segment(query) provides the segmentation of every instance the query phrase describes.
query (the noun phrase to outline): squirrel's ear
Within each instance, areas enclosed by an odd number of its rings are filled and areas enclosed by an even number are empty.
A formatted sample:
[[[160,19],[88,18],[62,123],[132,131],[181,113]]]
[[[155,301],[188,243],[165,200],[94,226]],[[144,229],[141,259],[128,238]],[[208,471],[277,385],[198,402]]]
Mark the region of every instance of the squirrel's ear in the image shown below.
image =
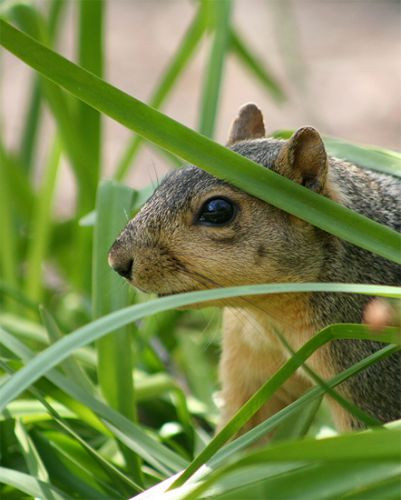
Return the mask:
[[[232,124],[227,145],[229,146],[237,142],[249,139],[253,139],[263,137],[265,136],[265,130],[262,113],[256,105],[252,103],[248,103],[241,107],[237,117]]]
[[[317,130],[311,127],[304,127],[297,130],[293,136],[288,140],[282,148],[275,163],[274,170],[290,179],[303,185],[314,191],[318,192],[322,191],[326,181],[328,166],[327,156],[323,142]]]

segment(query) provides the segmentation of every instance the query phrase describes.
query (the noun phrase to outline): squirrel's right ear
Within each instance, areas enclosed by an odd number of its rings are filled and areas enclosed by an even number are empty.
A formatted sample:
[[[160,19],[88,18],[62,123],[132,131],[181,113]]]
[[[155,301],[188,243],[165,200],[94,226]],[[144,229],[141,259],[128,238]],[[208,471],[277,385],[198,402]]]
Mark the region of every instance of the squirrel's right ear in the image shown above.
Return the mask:
[[[297,130],[294,134],[283,146],[275,162],[274,170],[280,174],[288,178],[305,186],[314,191],[321,192],[325,187],[328,168],[328,159],[323,142],[317,130],[311,127],[304,127]]]
[[[229,138],[227,142],[227,146],[233,145],[234,143],[245,140],[250,139],[260,138],[265,136],[265,129],[263,120],[263,116],[259,108],[254,103],[248,103],[241,107],[237,117],[231,127]]]

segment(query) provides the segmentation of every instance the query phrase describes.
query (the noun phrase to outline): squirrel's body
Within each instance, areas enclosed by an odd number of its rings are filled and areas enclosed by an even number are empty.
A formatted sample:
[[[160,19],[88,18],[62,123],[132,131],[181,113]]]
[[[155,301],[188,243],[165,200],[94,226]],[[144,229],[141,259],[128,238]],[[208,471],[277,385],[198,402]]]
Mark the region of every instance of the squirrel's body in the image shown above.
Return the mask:
[[[109,258],[112,267],[141,289],[162,295],[205,288],[275,282],[339,282],[401,285],[400,266],[342,240],[241,191],[195,167],[186,167],[167,176],[136,217],[131,220],[111,249]],[[297,350],[319,330],[332,323],[361,323],[364,309],[371,297],[360,295],[324,293],[257,296],[220,302],[215,305],[225,306],[223,329],[223,347],[220,372],[224,405],[222,415],[223,424],[290,356],[277,338],[276,329],[284,335],[293,350]],[[264,137],[263,119],[254,104],[243,107],[232,129],[228,145],[236,152],[376,221],[401,232],[400,208],[401,198],[400,182],[394,177],[367,170],[327,156],[319,134],[312,128],[300,129],[288,142]],[[401,372],[400,355],[396,353],[365,370],[340,386],[341,393],[369,414],[383,422],[401,417]],[[313,370],[324,379],[330,378],[380,348],[380,344],[371,341],[339,340],[330,342],[315,353],[308,362]],[[312,384],[307,375],[301,369],[281,387],[246,427],[252,427],[299,397]],[[338,426],[345,429],[361,425],[332,400],[333,415]]]

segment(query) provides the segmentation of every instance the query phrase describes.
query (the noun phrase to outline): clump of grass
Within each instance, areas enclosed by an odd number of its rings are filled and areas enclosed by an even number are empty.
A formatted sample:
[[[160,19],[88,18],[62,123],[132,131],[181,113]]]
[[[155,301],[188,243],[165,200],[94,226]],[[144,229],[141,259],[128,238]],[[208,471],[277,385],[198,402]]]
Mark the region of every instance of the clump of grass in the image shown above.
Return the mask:
[[[397,330],[389,328],[376,339],[389,345],[329,381],[321,381],[304,396],[251,431],[227,444],[237,431],[318,347],[335,338],[373,338],[361,325],[335,325],[319,333],[276,373],[213,439],[217,410],[215,404],[218,317],[214,311],[192,312],[174,310],[180,305],[243,294],[320,290],[400,297],[398,288],[340,284],[311,284],[263,285],[204,291],[144,302],[143,298],[123,284],[107,266],[106,252],[128,217],[139,209],[150,189],[138,192],[120,184],[133,164],[144,138],[160,148],[227,180],[251,193],[330,232],[392,260],[399,260],[399,235],[267,171],[172,120],[154,109],[162,106],[204,37],[213,37],[201,102],[200,131],[212,138],[217,114],[225,59],[231,51],[278,102],[285,98],[280,86],[259,61],[232,24],[230,15],[233,5],[228,0],[200,2],[186,34],[155,89],[149,107],[102,80],[104,7],[103,1],[77,2],[79,66],[64,59],[53,48],[62,22],[66,1],[52,0],[46,13],[29,4],[5,3],[0,12],[0,44],[36,71],[18,151],[9,151],[0,135],[0,218],[2,237],[0,248],[0,497],[81,498],[159,498],[174,482],[170,498],[198,498],[211,495],[221,498],[255,497],[308,498],[338,497],[389,498],[398,495],[400,425],[395,423],[367,432],[316,440],[320,428],[329,423],[319,402],[327,391],[336,398],[335,387],[344,380],[399,349]],[[115,168],[114,181],[102,181],[102,114],[110,116],[135,132]],[[55,185],[61,157],[66,157],[77,181],[78,199],[75,214],[67,221],[59,221],[52,213]],[[401,161],[397,153],[353,145],[329,138],[325,141],[330,152],[397,174]],[[57,128],[38,190],[31,183],[43,107],[49,109]],[[256,451],[246,447],[276,427],[283,440]],[[63,282],[63,291],[43,280],[43,266],[51,264]],[[311,202],[321,209],[314,216],[306,208]],[[357,407],[346,407],[363,420],[367,418]],[[302,492],[293,489],[302,480]]]

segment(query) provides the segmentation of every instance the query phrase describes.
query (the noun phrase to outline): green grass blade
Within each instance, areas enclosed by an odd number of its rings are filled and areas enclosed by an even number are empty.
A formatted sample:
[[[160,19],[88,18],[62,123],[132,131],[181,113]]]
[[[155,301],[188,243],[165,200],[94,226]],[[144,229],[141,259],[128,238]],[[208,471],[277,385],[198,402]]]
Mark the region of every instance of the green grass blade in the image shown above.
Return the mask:
[[[332,291],[350,293],[360,293],[370,295],[388,296],[397,298],[401,297],[401,292],[399,288],[393,287],[370,285],[350,285],[338,283],[318,283],[314,284],[282,284],[245,286],[186,293],[162,298],[145,303],[128,307],[105,316],[76,330],[39,354],[29,363],[0,388],[0,411],[6,406],[8,402],[16,397],[25,389],[49,370],[67,357],[78,348],[88,344],[119,328],[148,315],[194,303],[231,297],[273,293],[324,291]],[[385,337],[381,333],[380,340],[385,341]],[[390,341],[395,341],[393,336]],[[372,333],[371,338],[375,338]]]
[[[359,461],[351,463],[346,462],[326,462],[300,467],[294,466],[288,471],[266,474],[269,469],[269,463],[260,462],[256,465],[243,468],[224,475],[204,494],[214,498],[235,500],[239,498],[276,498],[304,500],[319,499],[325,499],[336,500],[340,498],[347,498],[350,492],[371,486],[383,481],[393,481],[400,476],[400,468],[399,463],[392,461],[381,462],[367,461]],[[179,497],[180,499],[199,498],[200,493],[203,489],[199,488],[192,493]],[[384,492],[379,489],[378,496],[367,497],[371,500],[381,500],[400,497],[387,497]],[[239,474],[243,479],[243,488],[237,480]],[[232,490],[232,483],[238,487]],[[273,467],[278,470],[278,465]]]
[[[125,445],[129,447],[163,474],[169,475],[173,472],[177,472],[187,465],[186,461],[172,451],[150,437],[139,425],[135,424],[122,415],[103,403],[95,397],[83,389],[81,385],[75,384],[72,380],[68,379],[56,370],[51,370],[46,376],[52,383],[76,400],[77,404],[81,403],[87,407],[87,411],[95,413],[100,418],[104,420],[108,428],[112,429],[114,433]],[[0,328],[2,343],[10,350],[27,362],[35,357],[34,353],[14,337]],[[104,434],[110,436],[102,423],[103,428],[99,428],[95,421],[90,424]],[[80,415],[81,419],[86,420]],[[71,408],[73,412],[75,408]]]
[[[45,409],[41,402],[29,399],[19,399],[7,405],[7,409],[0,414],[0,421],[3,421],[7,418],[19,419],[23,423],[29,424],[48,420],[52,418]],[[57,413],[59,415],[64,419],[75,418],[75,414],[69,410],[64,406],[57,402],[53,402],[52,406]]]
[[[234,28],[231,28],[230,35],[230,49],[238,58],[241,63],[256,77],[269,93],[273,99],[280,103],[285,100],[285,95],[281,87],[274,77],[272,76],[270,72],[265,69],[263,64],[252,52],[247,46],[244,40]]]
[[[37,143],[37,138],[40,126],[41,106],[42,95],[38,78],[35,75],[35,79],[33,83],[31,92],[30,103],[27,109],[26,116],[24,120],[24,128],[21,137],[19,152],[20,163],[22,164],[27,172],[31,169],[35,152],[35,147]]]
[[[49,481],[49,476],[37,450],[28,433],[23,423],[19,419],[15,423],[15,434],[18,440],[21,450],[23,456],[30,474],[38,479],[46,482]],[[46,499],[52,497],[47,496],[45,491],[42,493]]]
[[[98,480],[102,486],[108,488],[104,480],[110,475],[110,483],[115,486],[120,485],[122,480],[125,485],[129,485],[130,489],[134,491],[142,491],[142,488],[121,472],[112,463],[107,461],[101,454],[83,439],[80,436],[71,426],[64,421],[54,408],[54,406],[49,404],[37,389],[29,389],[35,397],[40,401],[42,405],[54,419],[57,423],[70,437],[71,441],[69,447],[74,446],[79,452],[80,457],[79,463],[87,465],[88,470],[92,470],[96,477],[100,474],[103,478],[103,481]],[[48,479],[47,475],[47,471],[43,471],[42,476],[37,478],[44,480]],[[67,439],[67,436],[62,435],[60,438]],[[113,491],[114,495],[117,492]],[[44,467],[42,463],[42,468]]]
[[[401,484],[399,474],[396,474],[395,477],[385,480],[373,481],[368,485],[366,484],[362,485],[358,488],[354,487],[354,491],[351,493],[347,492],[346,498],[353,499],[367,500],[378,499],[397,499],[401,497]]]
[[[81,385],[84,389],[91,392],[95,389],[91,381],[76,359],[71,356],[62,363],[62,367],[67,377],[69,378],[77,384]],[[50,343],[54,343],[64,337],[56,322],[49,312],[43,307],[41,307],[41,314],[42,320],[46,328],[50,342]]]
[[[149,140],[218,177],[222,177],[249,193],[305,220],[316,226],[352,243],[396,262],[401,263],[400,246],[401,236],[396,232],[309,190],[244,158],[183,126],[82,69],[20,32],[4,21],[0,19],[0,43],[8,50],[54,82],[62,86],[84,102],[105,113]]]
[[[252,444],[282,423],[287,421],[297,412],[307,404],[323,396],[325,391],[320,385],[311,389],[297,400],[278,412],[274,415],[234,441],[223,447],[213,456],[209,463],[210,467],[215,467],[226,462],[227,459]],[[399,350],[399,346],[388,345],[375,353],[365,358],[351,367],[345,370],[326,383],[332,388],[337,386],[352,376],[360,372],[373,363],[381,360]]]
[[[99,187],[96,208],[96,218],[93,253],[93,314],[94,320],[98,318],[128,305],[132,302],[132,294],[129,288],[107,264],[107,254],[117,234],[123,229],[131,212],[136,194],[133,190],[125,186],[109,181],[103,181]],[[113,408],[117,409],[129,419],[135,420],[135,402],[132,381],[132,371],[134,367],[134,361],[132,355],[130,327],[126,327],[110,335],[104,337],[97,342],[98,360],[98,377],[103,394]]]
[[[55,120],[56,121],[61,140],[72,166],[78,182],[79,194],[79,204],[84,207],[81,211],[86,212],[93,208],[92,204],[95,198],[97,181],[91,176],[91,157],[87,154],[87,150],[84,146],[84,140],[79,135],[78,130],[71,125],[74,121],[74,116],[66,96],[58,86],[46,79],[41,78],[40,81],[44,96]],[[13,14],[20,26],[31,36],[35,38],[45,45],[49,45],[50,35],[44,20],[37,10],[27,4],[20,4],[13,8]],[[0,33],[3,31],[0,27]]]
[[[160,108],[170,93],[178,79],[181,75],[192,57],[205,31],[206,26],[203,2],[199,7],[195,18],[189,27],[175,54],[162,77],[148,104],[156,109]],[[134,159],[138,153],[143,140],[142,137],[135,135],[130,141],[127,148],[124,152],[118,163],[114,177],[118,180],[124,179]]]
[[[229,39],[230,19],[232,4],[231,0],[221,0],[218,2],[209,2],[208,9],[209,16],[213,16],[213,22],[214,38],[210,50],[209,60],[204,80],[201,101],[201,107],[199,127],[200,133],[209,137],[213,137],[216,123],[216,119],[222,83],[223,73],[223,69],[226,57],[226,53],[229,46]]]
[[[116,235],[124,228],[136,197],[136,192],[126,186],[110,181],[104,181],[99,185],[96,207],[96,221],[94,233],[93,262],[93,280],[92,293],[93,315],[95,319],[126,306],[132,302],[132,292],[126,285],[107,264],[107,255]],[[134,366],[132,343],[132,333],[135,325],[128,325],[98,340],[96,344],[98,356],[97,374],[101,390],[105,398],[113,408],[132,421],[136,421],[136,407],[132,374]],[[138,482],[142,482],[140,463],[130,450],[123,449],[124,456],[130,464],[134,477]]]
[[[311,425],[322,402],[322,398],[317,398],[308,404],[306,404],[297,412],[292,415],[281,425],[275,431],[270,441],[273,443],[285,440],[289,440],[305,436]],[[323,388],[327,391],[328,384]]]
[[[79,13],[79,26],[78,61],[81,66],[96,75],[102,77],[103,73],[103,46],[104,0],[94,0],[88,1],[82,0],[78,3]],[[90,174],[94,179],[94,183],[98,182],[100,170],[101,158],[101,116],[99,112],[81,101],[78,104],[78,119],[81,130],[85,130],[85,139],[84,146],[87,151],[87,155],[91,158],[91,167]]]
[[[64,500],[70,498],[48,483],[39,480],[27,474],[3,467],[0,467],[0,483],[9,485],[35,498],[43,498],[43,492],[47,491],[51,494],[51,498],[55,500]]]
[[[53,212],[53,200],[55,192],[57,175],[61,156],[61,147],[59,139],[57,137],[54,141],[46,167],[43,176],[42,184],[37,198],[37,202],[34,211],[31,230],[31,237],[28,245],[27,254],[27,270],[25,290],[27,298],[35,302],[40,302],[43,297],[43,265],[50,238],[51,224]]]
[[[174,482],[173,487],[180,486],[209,459],[232,437],[240,430],[243,426],[263,405],[273,394],[311,355],[316,350],[327,342],[336,338],[350,338],[350,334],[346,331],[341,330],[333,334],[333,330],[330,327],[323,330],[309,341],[300,349],[266,382],[249,399],[237,412],[232,418],[220,431],[203,451],[199,454],[178,479]],[[370,334],[362,333],[356,338],[369,338]]]
[[[28,172],[33,165],[33,159],[35,152],[40,124],[41,112],[42,94],[38,78],[36,75],[32,84],[31,97],[27,109],[26,118],[23,120],[24,126],[21,136],[19,151],[19,156],[22,164]],[[47,22],[49,34],[49,39],[52,46],[58,31],[62,12],[65,4],[64,0],[52,0],[50,3],[49,13]]]
[[[6,160],[5,156],[6,154],[0,142],[0,224],[2,236],[0,248],[0,276],[7,285],[13,288],[18,288],[17,257],[17,245],[13,223],[14,217],[13,204],[10,196],[11,188],[9,185],[11,178],[7,173],[6,169],[10,166]]]
[[[64,439],[64,448],[58,446],[56,439],[49,439],[47,433],[34,431],[33,435],[35,440],[35,443],[45,463],[52,479],[56,484],[60,485],[75,498],[91,499],[111,497],[110,490],[104,490],[97,479],[86,466],[76,463],[69,447],[67,448],[69,441],[68,437]]]
[[[364,145],[353,144],[342,139],[325,136],[324,141],[330,154],[362,166],[376,170],[385,173],[401,177],[401,154],[397,152],[388,150],[381,148]]]
[[[9,195],[12,199],[17,215],[26,221],[29,221],[32,213],[33,207],[36,202],[36,194],[34,191],[29,179],[24,172],[24,167],[14,155],[9,150],[8,152],[0,136],[0,161],[5,169],[8,182],[8,189]]]
[[[301,440],[279,444],[251,453],[237,462],[235,467],[260,461],[320,461],[318,460],[337,461],[371,460],[379,462],[383,460],[396,461],[401,459],[401,448],[393,444],[401,441],[401,429],[377,429],[377,430],[338,436],[322,439],[306,438]]]
[[[327,466],[334,466],[338,463],[348,462],[348,467],[352,468],[355,463],[372,462],[377,466],[382,462],[390,466],[395,463],[399,463],[401,456],[401,447],[397,446],[401,438],[401,431],[397,429],[385,429],[372,432],[365,432],[322,439],[304,439],[276,445],[271,445],[264,449],[249,453],[232,464],[226,465],[215,471],[207,478],[205,482],[189,494],[182,497],[188,500],[198,498],[200,493],[204,492],[214,482],[228,474],[246,467],[262,464],[266,466],[270,463],[291,462],[297,462],[306,463],[311,461],[316,462],[322,462]]]

